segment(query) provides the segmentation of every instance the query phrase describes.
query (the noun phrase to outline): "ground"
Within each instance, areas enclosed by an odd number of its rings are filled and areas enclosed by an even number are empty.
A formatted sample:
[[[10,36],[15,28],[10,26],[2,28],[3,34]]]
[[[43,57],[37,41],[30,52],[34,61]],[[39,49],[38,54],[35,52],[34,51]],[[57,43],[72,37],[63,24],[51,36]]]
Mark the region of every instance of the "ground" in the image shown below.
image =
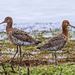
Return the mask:
[[[6,73],[8,75],[13,75],[11,74],[18,75],[27,75],[28,71],[29,68],[29,71],[30,75],[74,75],[75,71],[75,49],[74,51],[75,47],[75,40],[69,40],[71,39],[69,38],[68,45],[66,47],[61,50],[57,51],[57,57],[58,65],[55,65],[54,51],[50,51],[46,50],[48,51],[41,50],[43,51],[37,51],[36,49],[37,45],[33,45],[22,47],[22,51],[23,57],[22,63],[19,63],[19,51],[18,54],[17,53],[16,57],[13,62],[9,63],[5,61],[7,61],[10,60],[13,56],[16,50],[16,46],[11,43],[8,39],[6,35],[6,33],[0,33],[1,37],[5,37],[1,39],[0,42],[0,66],[1,64],[0,69],[0,74],[6,75],[4,74]],[[42,44],[51,38],[49,37],[45,37],[46,33],[48,34],[48,31],[45,31],[41,32],[37,32],[39,33],[32,32],[34,33],[30,34],[31,35],[33,34],[33,38],[34,36],[36,40],[37,39],[43,42],[42,43]],[[56,34],[52,32],[51,32],[54,36]],[[13,69],[10,67],[13,66]],[[72,37],[70,35],[69,35],[69,37]],[[41,45],[40,43],[39,45]]]

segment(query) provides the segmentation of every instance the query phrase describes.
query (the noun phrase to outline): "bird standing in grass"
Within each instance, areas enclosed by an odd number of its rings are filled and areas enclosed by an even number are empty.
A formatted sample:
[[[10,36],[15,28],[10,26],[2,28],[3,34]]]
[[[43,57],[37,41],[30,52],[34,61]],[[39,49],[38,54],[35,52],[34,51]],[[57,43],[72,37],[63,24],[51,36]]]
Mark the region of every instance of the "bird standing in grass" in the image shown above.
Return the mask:
[[[55,62],[57,66],[57,62],[56,58],[57,56],[56,55],[56,51],[60,50],[66,46],[68,41],[68,26],[74,27],[75,29],[75,26],[70,25],[69,21],[65,20],[62,22],[62,33],[59,34],[55,36],[50,39],[49,40],[48,42],[43,45],[39,47],[37,47],[37,49],[42,50],[46,50],[55,51]]]
[[[13,21],[11,17],[6,17],[4,21],[1,23],[0,24],[7,23],[6,30],[7,35],[9,40],[14,44],[17,45],[17,49],[15,55],[14,53],[14,57],[10,60],[13,61],[14,58],[18,52],[18,47],[20,51],[20,63],[22,61],[21,48],[21,46],[24,46],[32,44],[38,44],[42,42],[36,40],[30,36],[25,32],[16,28],[14,28],[12,27]]]

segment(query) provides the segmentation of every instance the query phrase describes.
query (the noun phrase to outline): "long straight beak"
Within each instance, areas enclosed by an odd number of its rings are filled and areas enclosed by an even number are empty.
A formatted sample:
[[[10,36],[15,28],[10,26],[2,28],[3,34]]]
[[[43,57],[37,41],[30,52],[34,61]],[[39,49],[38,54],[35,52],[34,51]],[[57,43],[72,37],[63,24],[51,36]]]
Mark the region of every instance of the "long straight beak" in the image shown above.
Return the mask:
[[[67,25],[72,27],[75,28],[75,26],[69,25]]]
[[[4,21],[0,23],[1,24],[5,23],[4,22]]]

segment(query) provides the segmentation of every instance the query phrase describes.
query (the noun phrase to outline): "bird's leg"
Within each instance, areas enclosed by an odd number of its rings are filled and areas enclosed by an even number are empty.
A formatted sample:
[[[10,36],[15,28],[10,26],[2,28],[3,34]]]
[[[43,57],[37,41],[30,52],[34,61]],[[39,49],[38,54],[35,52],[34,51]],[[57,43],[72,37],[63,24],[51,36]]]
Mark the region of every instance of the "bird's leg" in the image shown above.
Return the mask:
[[[14,58],[18,52],[18,46],[17,44],[17,48],[16,52],[11,60],[12,62]]]
[[[56,49],[55,51],[55,63],[57,66],[57,60],[56,57],[57,59],[56,53]]]
[[[10,68],[11,66],[12,72],[15,72],[13,66],[11,64]]]
[[[4,71],[5,73],[5,68],[3,62],[2,65]]]
[[[20,64],[22,60],[21,50],[21,46],[19,46],[20,52]]]

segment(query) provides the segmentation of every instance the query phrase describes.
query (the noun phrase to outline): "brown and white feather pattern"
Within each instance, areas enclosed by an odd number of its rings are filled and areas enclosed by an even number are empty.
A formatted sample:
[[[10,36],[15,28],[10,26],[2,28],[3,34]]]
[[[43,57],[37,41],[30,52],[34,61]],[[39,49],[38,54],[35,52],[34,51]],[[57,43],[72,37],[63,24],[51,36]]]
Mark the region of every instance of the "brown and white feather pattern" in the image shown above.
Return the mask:
[[[8,37],[11,42],[17,45],[25,45],[34,44],[38,42],[39,41],[37,41],[26,33],[26,32],[20,30],[16,28],[13,28],[8,31],[10,32],[7,32]]]
[[[37,47],[37,49],[44,50],[59,50],[66,46],[68,41],[68,39],[65,35],[61,33],[62,34],[57,35],[49,40],[48,42],[43,45],[39,47]]]

